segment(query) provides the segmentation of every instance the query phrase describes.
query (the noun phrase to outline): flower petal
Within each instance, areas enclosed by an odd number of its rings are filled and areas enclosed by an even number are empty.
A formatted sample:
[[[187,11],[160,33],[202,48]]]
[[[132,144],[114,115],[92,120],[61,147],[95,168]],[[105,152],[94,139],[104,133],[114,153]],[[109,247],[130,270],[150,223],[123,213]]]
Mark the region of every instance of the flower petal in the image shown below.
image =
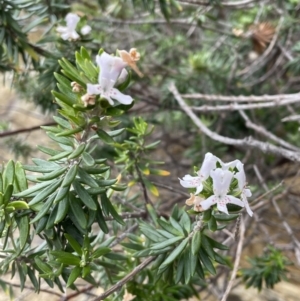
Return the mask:
[[[88,25],[86,25],[82,27],[80,31],[82,35],[86,35],[90,33],[92,28]]]
[[[227,203],[221,202],[223,203],[218,202],[217,205],[218,210],[227,214],[228,214],[228,210],[226,204]]]
[[[243,202],[239,199],[231,195],[227,195],[228,200],[229,198],[229,203],[234,204],[241,207],[244,207],[244,202]]]
[[[248,201],[246,197],[242,195],[242,199],[244,204],[244,208],[245,206],[247,213],[250,214],[248,215],[252,217],[253,216],[253,212],[250,207]]]
[[[135,61],[127,51],[123,50],[118,50],[118,52],[122,60],[135,71],[138,75],[138,76],[143,77],[143,75],[136,65],[136,63]]]
[[[213,180],[213,189],[215,194],[226,195],[228,191],[233,175],[230,171],[226,170],[222,170],[221,168],[217,168],[216,170],[212,170],[210,173],[211,176]]]
[[[201,205],[204,210],[206,210],[210,208],[212,206],[216,204],[216,199],[215,195],[213,195],[209,197],[203,201],[202,201],[200,205]]]
[[[98,95],[102,93],[102,90],[100,85],[98,84],[89,84],[88,82],[87,87],[87,93],[91,95]]]
[[[193,177],[189,175],[185,175],[182,179],[178,179],[180,180],[180,183],[183,187],[188,188],[195,188],[201,185],[201,181],[200,177]]]
[[[202,166],[199,172],[198,171],[199,177],[201,174],[202,179],[205,180],[209,177],[211,171],[215,168],[216,168],[216,163],[218,160],[218,158],[212,154],[210,153],[206,153]]]
[[[124,81],[125,83],[126,77],[127,79],[128,74],[127,70],[124,68],[121,72],[121,73],[116,83],[116,86],[122,84]]]
[[[110,55],[105,52],[104,52],[99,56],[98,54],[96,57],[96,61],[100,69],[99,77],[98,80],[100,84],[101,78],[105,78],[114,82],[115,83],[124,67],[126,67],[127,64],[123,62],[121,58],[113,56]]]
[[[80,17],[76,14],[72,13],[68,13],[65,18],[67,26],[67,27],[70,31],[75,30],[76,27],[80,19]]]
[[[56,29],[57,32],[60,33],[67,33],[68,31],[67,27],[63,26],[58,26]]]
[[[133,99],[131,96],[127,95],[126,95],[122,93],[118,90],[115,88],[113,88],[110,94],[110,96],[114,99],[115,99],[120,103],[126,105],[128,105],[132,103]]]

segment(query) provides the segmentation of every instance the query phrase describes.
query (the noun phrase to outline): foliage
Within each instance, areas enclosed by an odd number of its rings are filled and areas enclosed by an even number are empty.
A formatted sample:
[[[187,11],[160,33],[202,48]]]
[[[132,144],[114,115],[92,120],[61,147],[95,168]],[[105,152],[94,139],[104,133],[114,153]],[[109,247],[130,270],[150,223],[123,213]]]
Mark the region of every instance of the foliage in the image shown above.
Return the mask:
[[[286,274],[287,272],[286,267],[289,263],[288,259],[278,250],[273,247],[269,246],[265,254],[259,257],[249,258],[248,260],[251,266],[250,268],[245,268],[241,270],[242,277],[247,287],[256,287],[259,291],[265,286],[268,288],[273,288],[275,284],[286,278]]]
[[[278,121],[296,112],[289,101],[299,89],[299,43],[297,39],[299,6],[296,1],[236,4],[232,1],[178,1],[174,0],[112,1],[0,0],[0,72],[13,75],[13,85],[19,94],[53,116],[54,124],[41,126],[51,141],[51,146],[37,146],[41,153],[32,159],[33,165],[11,161],[2,164],[0,178],[0,223],[1,251],[0,274],[18,277],[21,291],[30,282],[36,293],[40,292],[45,281],[50,288],[57,286],[63,293],[66,287],[81,292],[76,279],[86,280],[91,288],[101,286],[107,300],[124,300],[127,292],[141,300],[178,300],[195,296],[208,289],[207,280],[223,291],[218,282],[233,266],[232,259],[240,222],[246,223],[249,240],[258,235],[260,224],[272,230],[272,222],[265,219],[263,210],[270,204],[262,183],[274,186],[283,176],[274,176],[277,165],[281,166],[283,159],[298,158],[268,153],[274,144],[298,152],[299,141],[298,118],[282,122]],[[265,255],[248,259],[252,267],[240,270],[246,287],[271,288],[285,277],[288,261],[281,251],[270,247]],[[112,71],[116,67],[121,49],[129,49],[137,46],[141,54],[140,65],[145,76],[140,79],[132,72],[116,82],[107,78],[103,89],[103,69],[99,60],[104,51],[117,54],[110,57]],[[265,137],[265,147],[251,150],[244,144],[221,143],[198,129],[180,106],[169,86],[173,81],[189,107],[195,110],[198,119],[217,135],[246,141]],[[243,206],[252,215],[246,196],[251,194],[246,181],[238,178],[237,174],[244,174],[243,165],[239,160],[223,163],[219,158],[204,180],[199,164],[210,151],[227,161],[237,158],[243,160],[253,195],[258,198],[254,202],[259,222],[243,218],[241,211]],[[264,100],[247,115],[258,127],[251,127],[240,111],[232,109],[242,99],[234,97],[240,94],[244,97],[263,94],[280,95],[270,104]],[[6,138],[5,144],[14,150],[15,157],[28,157],[33,148],[14,139]],[[75,29],[78,38],[65,39],[58,30],[69,26],[66,16],[71,12],[78,14]],[[222,168],[222,183],[226,173],[231,173],[226,192],[216,185],[214,171]],[[281,223],[298,212],[287,206],[276,208]],[[110,99],[113,90],[130,93],[131,104]],[[189,195],[179,190],[177,181],[190,190],[191,196],[186,203],[195,207],[188,210],[182,203]],[[224,109],[222,100],[216,98],[219,94],[233,98],[229,111]],[[9,283],[1,280],[0,286],[12,296],[12,289]],[[245,203],[237,206],[230,204],[229,196]],[[257,100],[246,100],[244,105],[255,105]],[[8,130],[9,124],[1,120],[3,131]],[[102,93],[90,93],[92,85]],[[91,33],[82,31],[85,26],[92,27]],[[135,60],[131,58],[131,68],[136,71]],[[194,164],[194,176],[183,175],[190,172]],[[199,192],[198,179],[204,187]],[[201,97],[191,98],[196,93],[202,93]]]

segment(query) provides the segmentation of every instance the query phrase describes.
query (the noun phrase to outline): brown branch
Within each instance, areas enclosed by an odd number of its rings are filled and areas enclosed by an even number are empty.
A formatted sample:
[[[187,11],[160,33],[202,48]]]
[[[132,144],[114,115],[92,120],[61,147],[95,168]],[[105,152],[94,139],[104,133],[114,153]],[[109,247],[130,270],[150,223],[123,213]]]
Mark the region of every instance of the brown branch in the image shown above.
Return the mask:
[[[148,258],[139,265],[132,270],[129,274],[119,281],[109,289],[105,292],[93,300],[94,301],[98,301],[103,300],[110,295],[119,289],[129,281],[137,274],[153,261],[154,261],[156,257],[154,256],[152,256]]]
[[[233,285],[237,272],[239,265],[241,257],[243,245],[245,230],[245,226],[243,220],[241,216],[240,229],[240,237],[239,242],[237,247],[236,256],[234,264],[234,266],[229,283],[228,284],[225,292],[221,300],[222,301],[226,301],[229,294]]]
[[[35,126],[29,128],[25,128],[16,130],[8,131],[0,133],[0,138],[9,136],[16,135],[22,133],[29,132],[41,129],[40,127],[43,126],[49,126],[56,125],[56,123],[54,122],[49,122],[41,125]]]
[[[174,84],[173,82],[169,87],[170,92],[173,94],[178,103],[182,109],[191,119],[198,128],[206,135],[212,139],[216,141],[230,145],[233,145],[243,147],[250,147],[259,149],[263,152],[269,152],[278,155],[282,156],[292,161],[300,162],[300,153],[295,151],[291,151],[281,147],[276,146],[267,142],[263,142],[252,138],[253,137],[249,137],[242,139],[235,139],[217,134],[216,132],[210,130],[195,114],[189,106],[185,103]]]

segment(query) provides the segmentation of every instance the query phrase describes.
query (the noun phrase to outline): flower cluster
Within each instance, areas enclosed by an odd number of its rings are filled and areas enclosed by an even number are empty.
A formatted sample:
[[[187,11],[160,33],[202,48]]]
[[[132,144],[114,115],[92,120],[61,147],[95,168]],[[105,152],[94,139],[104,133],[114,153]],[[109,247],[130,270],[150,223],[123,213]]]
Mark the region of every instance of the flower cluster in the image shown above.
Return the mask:
[[[246,178],[243,165],[238,159],[228,163],[225,163],[211,153],[206,153],[202,166],[197,173],[197,176],[186,175],[181,179],[179,179],[182,186],[186,188],[195,188],[196,190],[186,202],[189,206],[194,205],[194,210],[200,212],[209,209],[211,206],[216,205],[218,210],[228,214],[227,204],[231,203],[238,206],[246,208],[248,214],[252,217],[253,213],[250,207],[247,198],[252,195],[250,189],[247,188]],[[209,179],[212,180],[212,192],[207,196],[208,191],[210,191],[207,187],[211,186]]]
[[[75,30],[79,21],[80,21],[80,17],[76,14],[72,13],[68,13],[65,18],[66,24],[66,26],[57,26],[56,31],[60,33],[63,40],[75,40],[79,39],[79,35]],[[80,31],[82,35],[86,35],[90,33],[91,29],[90,25],[86,25],[82,27]]]
[[[93,95],[99,95],[108,101],[110,105],[114,105],[113,99],[117,100],[119,103],[127,105],[131,104],[133,100],[131,96],[122,94],[118,89],[114,88],[115,86],[120,84],[126,80],[128,74],[125,67],[129,66],[135,71],[136,71],[139,76],[143,76],[136,65],[136,61],[139,61],[140,55],[134,47],[128,52],[124,50],[119,50],[120,57],[110,55],[105,52],[102,52],[101,55],[97,55],[96,62],[100,69],[98,80],[98,84],[87,83],[87,94],[82,97],[83,102],[86,104],[86,99],[90,99]]]

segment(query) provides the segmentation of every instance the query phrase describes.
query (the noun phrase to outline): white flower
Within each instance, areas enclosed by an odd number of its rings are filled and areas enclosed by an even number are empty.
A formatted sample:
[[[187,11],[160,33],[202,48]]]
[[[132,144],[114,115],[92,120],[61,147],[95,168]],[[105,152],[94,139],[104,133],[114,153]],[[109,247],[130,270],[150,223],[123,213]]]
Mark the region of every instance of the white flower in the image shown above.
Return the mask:
[[[82,27],[80,31],[82,35],[88,35],[90,33],[91,29],[92,28],[88,25],[86,25]]]
[[[64,40],[76,40],[80,37],[78,33],[75,30],[76,27],[80,19],[80,17],[76,14],[70,13],[69,12],[65,18],[66,24],[66,26],[58,26],[56,30],[57,30],[57,32],[61,33],[61,38]]]
[[[98,79],[98,84],[87,84],[87,93],[91,95],[97,95],[101,94],[101,97],[103,97],[112,105],[115,103],[111,98],[115,99],[122,104],[127,104],[125,105],[131,104],[133,100],[131,96],[122,94],[121,92],[114,87],[122,71],[127,65],[121,58],[112,56],[104,52],[101,55],[96,57],[96,61],[99,67],[100,67],[100,71]]]
[[[216,167],[216,163],[219,159],[215,156],[208,152],[205,156],[203,163],[201,168],[197,173],[198,176],[194,177],[190,175],[186,175],[181,179],[179,179],[182,186],[186,188],[196,188],[196,190],[195,194],[199,194],[203,189],[203,185],[202,182],[206,180],[209,176],[211,171]]]
[[[227,170],[223,170],[220,168],[216,168],[218,169],[210,171],[210,175],[213,180],[213,190],[214,194],[203,201],[201,203],[203,210],[206,210],[217,203],[218,210],[228,214],[227,206],[226,205],[230,203],[237,205],[244,208],[244,203],[239,199],[231,195],[227,195],[229,188],[233,175],[233,173]]]
[[[244,171],[243,164],[239,161],[238,161],[236,166],[238,170],[239,171],[235,173],[234,178],[236,178],[238,181],[238,188],[241,193],[241,198],[243,202],[247,212],[251,217],[253,214],[252,210],[251,210],[248,202],[247,197],[250,197],[252,194],[250,190],[251,189],[246,188],[246,176]]]

